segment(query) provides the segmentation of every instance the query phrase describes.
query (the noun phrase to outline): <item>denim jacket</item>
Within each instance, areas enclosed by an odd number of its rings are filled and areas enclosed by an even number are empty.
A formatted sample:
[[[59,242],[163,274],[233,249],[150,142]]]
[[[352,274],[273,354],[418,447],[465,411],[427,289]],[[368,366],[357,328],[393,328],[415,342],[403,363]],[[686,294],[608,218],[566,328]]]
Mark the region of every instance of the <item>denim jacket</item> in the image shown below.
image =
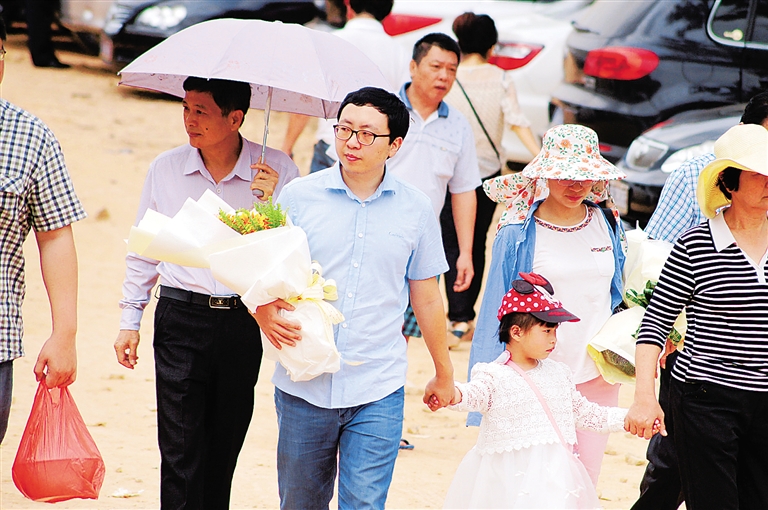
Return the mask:
[[[501,355],[505,347],[498,339],[499,321],[497,317],[498,308],[504,295],[509,289],[513,280],[518,279],[519,272],[532,272],[536,238],[536,231],[533,213],[541,203],[540,201],[533,204],[523,224],[509,224],[502,227],[498,232],[493,244],[492,257],[480,311],[473,337],[467,374],[471,374],[472,368],[478,362],[492,362]],[[597,216],[606,221],[612,241],[615,264],[615,270],[611,286],[612,309],[623,301],[623,285],[622,278],[625,254],[622,244],[624,233],[621,222],[617,220],[617,227],[615,231],[602,212]],[[466,425],[479,425],[481,417],[480,413],[470,413]],[[584,201],[590,207],[598,207],[593,203]]]

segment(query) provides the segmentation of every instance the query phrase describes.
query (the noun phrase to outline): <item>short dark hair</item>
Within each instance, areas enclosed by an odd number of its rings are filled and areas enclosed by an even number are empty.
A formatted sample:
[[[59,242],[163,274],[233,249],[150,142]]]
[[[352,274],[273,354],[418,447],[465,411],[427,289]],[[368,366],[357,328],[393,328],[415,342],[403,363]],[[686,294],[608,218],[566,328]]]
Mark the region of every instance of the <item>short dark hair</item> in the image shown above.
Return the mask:
[[[5,22],[3,17],[0,14],[0,39],[4,41],[7,40],[7,31]]]
[[[394,0],[349,0],[349,7],[357,14],[366,13],[371,14],[374,18],[380,22],[388,15],[389,15],[392,9]]]
[[[398,136],[404,138],[408,131],[410,120],[409,114],[405,105],[399,97],[382,89],[373,87],[364,87],[347,95],[342,102],[337,115],[337,120],[340,119],[343,110],[348,104],[352,104],[356,106],[371,106],[388,118],[388,128],[390,132],[389,141],[390,145]]]
[[[223,116],[227,116],[231,112],[239,110],[245,115],[249,109],[251,96],[251,89],[250,84],[243,82],[218,79],[208,79],[190,76],[184,81],[183,86],[184,90],[188,92],[190,91],[206,93],[210,93],[215,103],[221,110]]]
[[[762,125],[768,118],[768,91],[764,91],[752,97],[746,106],[743,114],[740,121],[745,124],[751,124]]]
[[[716,182],[719,189],[728,200],[732,199],[732,192],[739,190],[739,181],[742,170],[734,167],[727,167],[720,173]]]
[[[457,17],[453,22],[452,29],[457,38],[460,49],[463,54],[471,54],[475,53],[485,56],[491,48],[495,46],[498,41],[498,33],[493,19],[489,16],[484,14],[478,15],[472,12],[465,12]]]
[[[513,312],[503,316],[500,322],[498,333],[500,342],[506,344],[509,342],[509,332],[512,326],[518,326],[524,333],[536,326],[543,326],[553,328],[557,327],[559,323],[550,323],[542,320],[529,313]]]
[[[458,43],[448,35],[441,33],[430,33],[418,40],[415,44],[413,50],[412,59],[418,64],[434,45],[446,51],[452,52],[456,55],[458,60],[460,60],[460,49]]]

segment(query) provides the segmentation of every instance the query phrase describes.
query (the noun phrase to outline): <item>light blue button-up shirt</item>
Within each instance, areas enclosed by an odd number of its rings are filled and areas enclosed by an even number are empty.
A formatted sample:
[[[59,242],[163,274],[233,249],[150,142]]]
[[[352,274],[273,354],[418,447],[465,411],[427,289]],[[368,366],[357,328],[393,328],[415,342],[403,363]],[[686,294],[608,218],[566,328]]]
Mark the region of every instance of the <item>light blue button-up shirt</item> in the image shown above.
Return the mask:
[[[344,184],[338,163],[329,169],[295,180],[284,188],[277,202],[286,208],[293,223],[306,231],[311,257],[323,266],[323,277],[336,280],[339,299],[330,303],[341,311],[346,320],[334,327],[335,341],[343,360],[341,369],[333,374],[324,374],[306,382],[293,382],[283,367],[277,363],[272,382],[281,390],[322,408],[347,408],[379,400],[404,386],[407,367],[407,344],[402,334],[403,316],[409,297],[408,280],[424,280],[443,273],[448,269],[442,245],[440,228],[427,196],[416,188],[386,173],[376,192],[362,201]]]

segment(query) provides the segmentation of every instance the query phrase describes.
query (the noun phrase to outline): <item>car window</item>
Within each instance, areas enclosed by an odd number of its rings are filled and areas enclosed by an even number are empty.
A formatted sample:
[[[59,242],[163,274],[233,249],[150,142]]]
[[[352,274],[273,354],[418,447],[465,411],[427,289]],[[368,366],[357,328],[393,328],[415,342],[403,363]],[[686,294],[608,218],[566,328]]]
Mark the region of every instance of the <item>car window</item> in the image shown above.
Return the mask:
[[[684,40],[700,44],[707,41],[707,36],[705,28],[710,8],[711,0],[686,0],[682,1],[659,1],[653,11],[648,14],[641,29],[643,34],[649,37],[662,38],[676,40]]]
[[[756,13],[752,36],[750,42],[758,43],[762,46],[768,45],[768,2],[760,1],[757,4]]]
[[[610,0],[598,0],[579,15],[574,22],[574,27],[577,31],[590,32],[608,38],[624,36],[632,32],[636,27],[638,22],[644,18],[645,14],[656,2],[652,0],[644,0],[629,2]]]
[[[745,36],[747,32],[747,24],[749,5],[749,0],[717,0],[713,8],[707,26],[709,34],[713,39],[720,43],[733,46],[744,46],[745,42]]]

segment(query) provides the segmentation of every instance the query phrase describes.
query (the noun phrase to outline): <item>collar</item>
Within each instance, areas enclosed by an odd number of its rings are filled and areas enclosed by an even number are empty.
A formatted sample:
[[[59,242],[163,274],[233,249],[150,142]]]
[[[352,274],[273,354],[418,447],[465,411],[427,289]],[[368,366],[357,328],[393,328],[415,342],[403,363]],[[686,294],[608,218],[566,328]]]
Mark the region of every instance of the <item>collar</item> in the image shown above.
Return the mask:
[[[345,191],[349,197],[359,201],[359,200],[349,188],[343,180],[341,173],[340,163],[337,161],[327,174],[325,188],[329,190]],[[363,202],[369,202],[377,198],[385,192],[396,193],[397,180],[391,173],[387,172],[385,167],[384,176],[376,191]]]
[[[724,218],[723,212],[722,211],[713,218],[709,220],[711,234],[712,236],[716,251],[721,252],[732,245],[737,243]]]
[[[406,82],[401,88],[399,94],[401,99],[405,104],[408,110],[414,110],[405,91],[411,86],[411,82]],[[438,117],[443,118],[447,118],[449,114],[449,109],[448,105],[445,101],[441,101],[437,109]]]
[[[251,163],[257,161],[260,156],[260,154],[253,158],[251,152],[251,144],[246,139],[241,137],[242,141],[242,147],[237,161],[233,169],[221,182],[229,180],[236,176],[243,180],[251,182],[252,178]],[[211,176],[203,161],[199,150],[189,146],[193,154],[187,160],[183,171],[184,175],[189,175],[193,173],[198,172],[207,177]]]
[[[346,22],[345,26],[342,30],[354,29],[355,30],[363,30],[369,32],[373,31],[385,33],[383,26],[380,22],[375,19],[356,16]]]

